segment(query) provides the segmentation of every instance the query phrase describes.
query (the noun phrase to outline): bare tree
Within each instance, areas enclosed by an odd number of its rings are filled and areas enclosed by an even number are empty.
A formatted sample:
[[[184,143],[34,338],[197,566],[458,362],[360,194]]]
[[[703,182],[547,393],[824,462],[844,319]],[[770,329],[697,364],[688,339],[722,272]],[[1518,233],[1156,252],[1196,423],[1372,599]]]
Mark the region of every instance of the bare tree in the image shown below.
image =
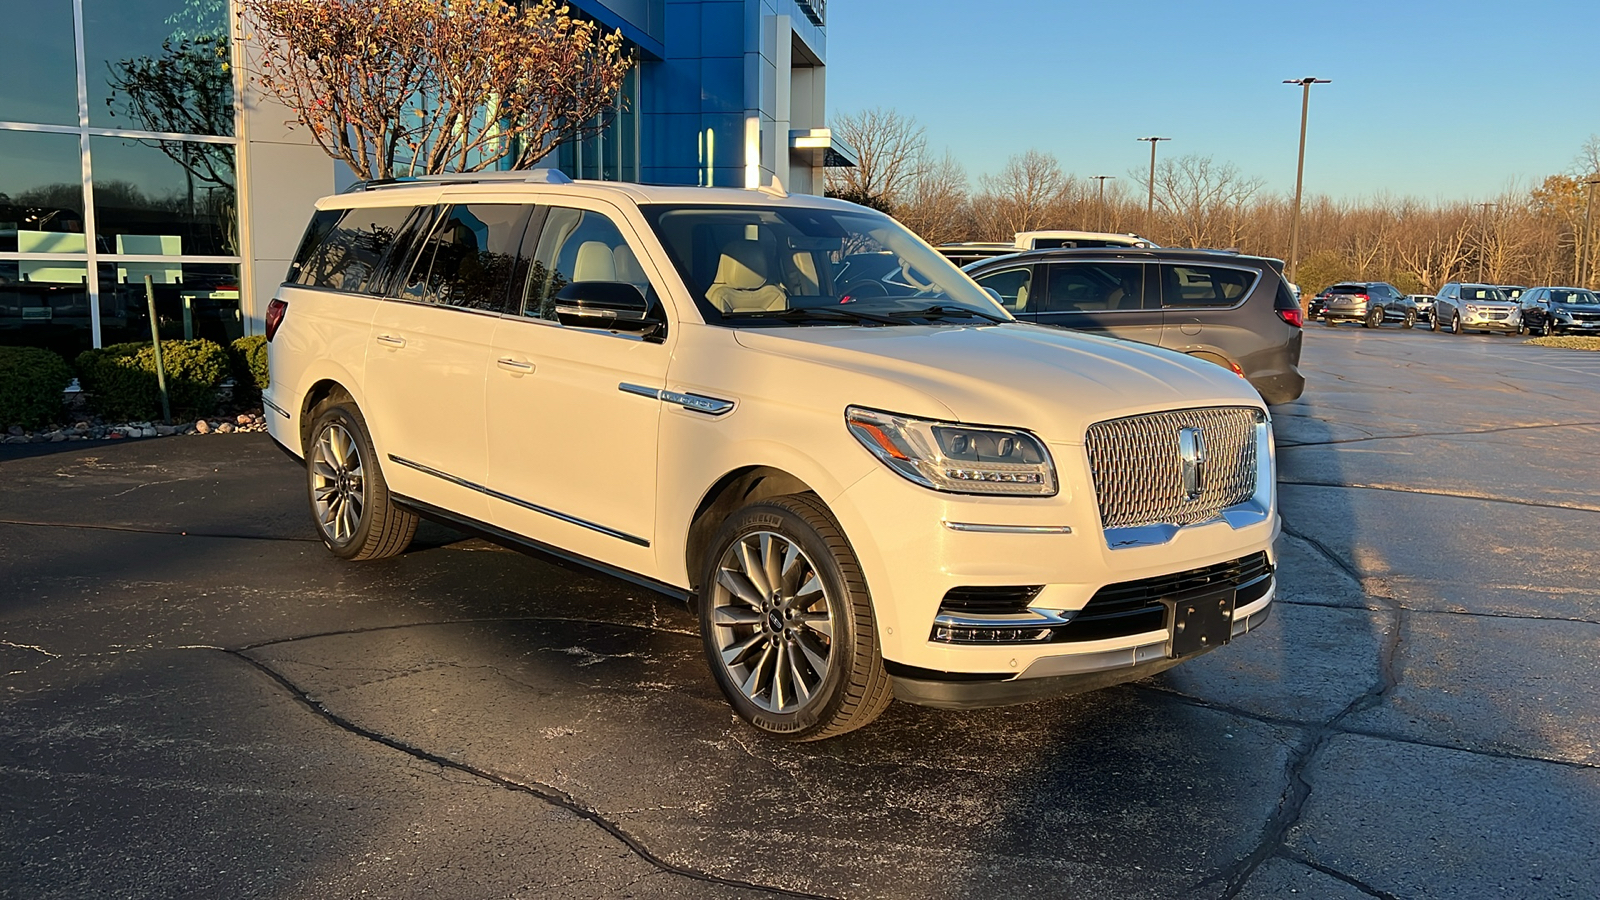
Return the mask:
[[[832,121],[832,131],[858,152],[857,166],[830,168],[827,172],[827,194],[889,211],[901,203],[921,175],[926,159],[925,129],[912,118],[887,108],[876,107],[856,113],[839,115]]]
[[[1032,149],[1011,157],[998,175],[984,175],[980,180],[980,192],[973,200],[975,224],[982,239],[999,241],[1012,239],[1016,233],[1042,228],[1048,225],[1073,182],[1062,170],[1055,155]]]
[[[931,244],[936,244],[961,240],[972,229],[967,173],[949,152],[936,161],[923,161],[918,174],[895,209],[896,217]]]
[[[519,5],[495,0],[239,0],[240,14],[259,43],[252,79],[295,113],[298,122],[329,155],[346,162],[359,177],[384,179],[406,174],[483,170],[510,156],[516,169],[531,166],[563,142],[591,134],[605,126],[631,61],[623,51],[621,35],[574,16],[554,0],[530,0]]]
[[[1157,169],[1155,179],[1155,199],[1160,214],[1179,242],[1191,247],[1236,247],[1244,231],[1247,204],[1263,185],[1261,178],[1245,178],[1232,163],[1216,163],[1213,157],[1190,154],[1164,160]],[[1148,175],[1134,170],[1132,174],[1148,190]]]

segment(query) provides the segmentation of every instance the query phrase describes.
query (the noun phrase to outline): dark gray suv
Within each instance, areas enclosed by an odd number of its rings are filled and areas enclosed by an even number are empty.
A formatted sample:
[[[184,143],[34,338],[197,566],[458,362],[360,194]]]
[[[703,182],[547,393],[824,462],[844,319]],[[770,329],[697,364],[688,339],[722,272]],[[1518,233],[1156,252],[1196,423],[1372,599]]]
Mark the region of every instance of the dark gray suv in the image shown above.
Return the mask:
[[[1095,333],[1156,345],[1215,362],[1245,377],[1268,403],[1286,403],[1301,395],[1305,381],[1298,369],[1302,340],[1303,313],[1275,260],[1205,250],[1105,248],[1031,251],[973,263],[964,269],[982,286],[994,293],[1019,320]]]

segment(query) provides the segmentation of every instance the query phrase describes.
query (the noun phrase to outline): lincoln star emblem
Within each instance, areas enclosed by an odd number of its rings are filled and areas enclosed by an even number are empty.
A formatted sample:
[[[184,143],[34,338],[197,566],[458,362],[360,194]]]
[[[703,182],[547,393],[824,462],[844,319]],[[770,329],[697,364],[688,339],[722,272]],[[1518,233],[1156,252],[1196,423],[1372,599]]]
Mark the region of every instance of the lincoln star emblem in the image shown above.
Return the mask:
[[[1178,431],[1179,452],[1182,465],[1182,476],[1186,499],[1190,501],[1198,499],[1204,491],[1205,479],[1206,451],[1204,437],[1201,429],[1197,427],[1185,427]]]

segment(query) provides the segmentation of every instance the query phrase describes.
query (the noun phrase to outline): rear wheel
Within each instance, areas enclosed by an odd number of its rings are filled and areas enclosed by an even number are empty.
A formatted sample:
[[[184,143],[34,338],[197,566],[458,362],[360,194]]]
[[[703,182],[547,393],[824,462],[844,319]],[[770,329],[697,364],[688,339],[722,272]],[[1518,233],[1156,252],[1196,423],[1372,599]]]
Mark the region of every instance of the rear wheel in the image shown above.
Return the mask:
[[[1384,311],[1382,307],[1378,307],[1369,311],[1366,316],[1363,323],[1366,328],[1377,328],[1381,326],[1384,318]]]
[[[769,735],[800,741],[832,737],[871,723],[892,700],[891,684],[881,658],[867,585],[852,550],[824,505],[809,494],[772,498],[743,508],[728,519],[712,542],[701,582],[700,623],[706,655],[717,684],[732,707],[747,722]]]
[[[1333,318],[1329,315],[1325,313],[1323,319],[1324,324],[1328,327],[1334,327],[1336,323]]]
[[[338,557],[353,560],[379,559],[402,553],[410,543],[418,524],[417,516],[393,504],[362,416],[354,404],[346,400],[326,403],[317,409],[306,454],[308,490],[313,521],[324,544]]]
[[[1429,326],[1431,331],[1435,332],[1439,332],[1441,327],[1437,313],[1429,316]]]

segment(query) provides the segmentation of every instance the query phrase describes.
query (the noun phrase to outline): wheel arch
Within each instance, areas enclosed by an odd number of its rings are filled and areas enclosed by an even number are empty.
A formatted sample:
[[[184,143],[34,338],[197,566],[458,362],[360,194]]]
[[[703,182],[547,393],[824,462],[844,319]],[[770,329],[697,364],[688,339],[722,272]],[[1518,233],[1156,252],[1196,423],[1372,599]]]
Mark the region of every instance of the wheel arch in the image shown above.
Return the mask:
[[[733,512],[749,503],[772,497],[801,493],[820,497],[817,491],[802,479],[782,469],[768,465],[755,464],[743,466],[728,472],[719,478],[705,491],[691,516],[686,534],[684,560],[691,591],[691,604],[697,604],[701,563],[713,537],[720,526]]]
[[[298,412],[298,424],[300,448],[303,458],[307,451],[314,422],[311,414],[314,409],[325,400],[336,397],[343,397],[355,402],[354,394],[339,380],[329,377],[324,377],[314,382],[303,397]]]

